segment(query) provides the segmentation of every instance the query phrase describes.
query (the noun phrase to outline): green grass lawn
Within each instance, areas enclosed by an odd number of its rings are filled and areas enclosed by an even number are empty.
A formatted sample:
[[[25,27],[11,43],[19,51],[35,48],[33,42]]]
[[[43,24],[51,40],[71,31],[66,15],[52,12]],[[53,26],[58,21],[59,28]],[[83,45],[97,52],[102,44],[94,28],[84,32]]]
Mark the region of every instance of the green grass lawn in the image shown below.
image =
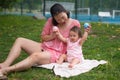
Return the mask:
[[[99,66],[86,73],[80,74],[80,75],[68,78],[61,78],[57,76],[55,76],[53,72],[50,70],[45,69],[41,68],[31,68],[28,70],[20,72],[10,73],[8,76],[9,79],[7,80],[119,80],[120,78],[120,25],[111,24],[95,23],[91,23],[92,26],[92,30],[87,40],[83,46],[83,52],[85,59],[91,59],[104,60],[108,61],[108,63],[103,65],[99,65]],[[11,16],[5,15],[7,16],[0,16],[0,62],[4,61],[8,54],[11,48],[13,43],[17,37],[23,37],[34,40],[39,42],[41,40],[40,38],[40,34],[46,20],[38,20],[31,18],[33,17],[19,16]],[[27,55],[22,51],[21,55],[14,63],[18,62],[27,57]],[[83,25],[83,23],[80,24]]]

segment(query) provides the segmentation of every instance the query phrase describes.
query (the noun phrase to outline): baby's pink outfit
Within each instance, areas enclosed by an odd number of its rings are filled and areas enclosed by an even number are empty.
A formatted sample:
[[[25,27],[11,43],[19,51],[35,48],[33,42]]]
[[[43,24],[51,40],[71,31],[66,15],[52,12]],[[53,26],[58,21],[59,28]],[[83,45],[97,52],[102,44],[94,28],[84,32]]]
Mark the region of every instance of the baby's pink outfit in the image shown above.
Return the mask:
[[[66,49],[67,45],[56,37],[55,39],[48,41],[42,43],[42,47],[43,49],[48,51],[51,55],[51,59],[49,60],[52,62],[56,62],[56,61],[60,56],[61,54],[65,54],[66,53]],[[80,24],[78,20],[72,19],[71,20],[71,24],[68,26],[63,30],[59,30],[62,35],[66,38],[69,36],[69,32],[70,30],[73,26],[77,26],[80,27]],[[53,31],[53,27],[54,25],[52,23],[52,18],[49,18],[46,23],[41,34],[42,36],[46,35],[50,35]]]
[[[70,62],[75,58],[78,58],[80,61],[81,63],[84,59],[82,52],[82,45],[81,47],[79,43],[80,41],[82,39],[80,39],[75,42],[71,42],[70,39],[67,39],[67,61]]]

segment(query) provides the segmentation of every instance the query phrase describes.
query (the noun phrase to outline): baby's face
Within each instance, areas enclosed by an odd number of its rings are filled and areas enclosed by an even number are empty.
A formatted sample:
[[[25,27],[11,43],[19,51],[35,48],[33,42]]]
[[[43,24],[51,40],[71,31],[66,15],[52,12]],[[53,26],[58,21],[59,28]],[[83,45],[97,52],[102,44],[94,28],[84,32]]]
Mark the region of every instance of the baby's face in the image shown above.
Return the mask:
[[[69,36],[71,42],[76,42],[79,38],[78,33],[74,32],[75,31],[70,31]]]

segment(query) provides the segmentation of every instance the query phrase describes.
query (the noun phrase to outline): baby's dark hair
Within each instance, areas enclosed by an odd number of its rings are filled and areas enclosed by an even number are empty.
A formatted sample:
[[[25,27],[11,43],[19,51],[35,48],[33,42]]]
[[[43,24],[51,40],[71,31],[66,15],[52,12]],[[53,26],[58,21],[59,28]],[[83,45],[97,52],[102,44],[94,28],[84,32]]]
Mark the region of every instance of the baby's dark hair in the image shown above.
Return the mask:
[[[82,34],[80,28],[76,26],[73,27],[69,30],[77,33],[78,33],[80,39],[82,36]]]
[[[54,16],[58,15],[59,13],[64,12],[67,14],[68,18],[70,17],[70,13],[60,4],[59,3],[55,3],[50,9],[50,12],[53,19],[52,21],[53,25],[57,26],[59,24],[57,22],[54,18]]]

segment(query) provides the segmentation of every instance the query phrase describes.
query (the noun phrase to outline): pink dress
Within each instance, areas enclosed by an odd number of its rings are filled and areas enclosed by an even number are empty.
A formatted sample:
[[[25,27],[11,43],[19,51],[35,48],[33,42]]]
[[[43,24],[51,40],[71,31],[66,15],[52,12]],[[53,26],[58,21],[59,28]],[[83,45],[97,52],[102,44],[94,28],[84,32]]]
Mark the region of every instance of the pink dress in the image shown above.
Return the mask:
[[[52,62],[56,62],[56,61],[60,56],[61,54],[65,54],[66,52],[66,47],[67,47],[65,43],[60,40],[56,37],[56,38],[50,41],[44,42],[42,43],[42,47],[43,49],[48,51],[49,52],[51,56],[50,61]],[[41,34],[42,36],[47,35],[48,35],[53,32],[53,29],[52,18],[49,18],[46,23]],[[72,23],[65,29],[61,31],[60,29],[60,32],[63,36],[67,38],[69,34],[70,29],[74,26],[76,26],[80,27],[80,24],[78,20],[71,19],[72,21]]]
[[[67,39],[67,61],[70,62],[75,58],[78,58],[80,61],[81,62],[84,60],[82,52],[82,46],[79,45],[79,43],[81,39],[80,39],[75,42],[70,42],[70,39]]]

